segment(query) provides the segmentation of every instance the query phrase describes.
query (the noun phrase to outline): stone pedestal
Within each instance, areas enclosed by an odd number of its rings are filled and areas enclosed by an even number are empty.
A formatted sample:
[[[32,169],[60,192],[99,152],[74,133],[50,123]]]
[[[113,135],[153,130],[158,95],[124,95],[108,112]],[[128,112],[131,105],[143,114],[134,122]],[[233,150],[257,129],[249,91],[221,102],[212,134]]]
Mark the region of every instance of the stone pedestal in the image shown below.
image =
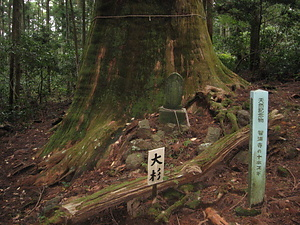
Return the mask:
[[[160,107],[159,112],[159,122],[163,124],[171,123],[175,124],[184,125],[188,125],[187,123],[188,120],[186,111],[184,108],[178,109],[169,109],[162,107]]]

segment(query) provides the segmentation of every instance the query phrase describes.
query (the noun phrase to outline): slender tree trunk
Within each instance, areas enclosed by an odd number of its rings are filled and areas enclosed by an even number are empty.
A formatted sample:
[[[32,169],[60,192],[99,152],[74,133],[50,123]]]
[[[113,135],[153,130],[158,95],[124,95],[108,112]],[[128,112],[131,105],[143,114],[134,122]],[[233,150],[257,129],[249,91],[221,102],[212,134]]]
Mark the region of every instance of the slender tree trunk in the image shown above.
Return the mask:
[[[167,1],[155,0],[146,4],[142,1],[133,1],[121,2],[117,0],[105,2],[97,1],[95,7],[95,17],[92,22],[90,35],[87,41],[87,50],[84,55],[84,61],[82,66],[75,96],[69,112],[59,128],[40,154],[44,156],[52,152],[52,157],[45,163],[40,164],[46,169],[37,179],[36,184],[47,184],[54,183],[68,175],[77,175],[85,170],[104,163],[109,154],[109,145],[116,139],[128,120],[133,117],[141,117],[146,113],[156,112],[162,104],[164,99],[164,80],[171,72],[178,72],[183,76],[185,84],[183,106],[208,85],[214,85],[229,93],[232,85],[240,86],[249,84],[225,67],[219,60],[213,49],[207,29],[205,15],[202,2],[198,0],[187,0]]]
[[[84,48],[86,40],[86,2],[85,0],[81,0],[82,16],[82,48]]]
[[[20,43],[21,30],[22,16],[21,12],[22,4],[22,0],[14,0],[13,3],[13,14],[12,35],[12,40],[13,50],[10,56],[10,73],[9,77],[10,79],[9,83],[10,89],[9,101],[10,105],[13,105],[15,100],[19,99],[20,89],[21,70],[20,63],[20,59],[19,52],[18,48]]]
[[[65,12],[66,26],[66,30],[65,28],[66,32],[66,39],[68,42],[69,38],[70,29],[69,20],[69,13],[68,4],[68,0],[65,0]]]
[[[14,77],[14,63],[15,59],[14,55],[14,51],[13,50],[10,54],[9,75],[9,104],[12,106],[14,103],[14,88],[15,84]],[[12,19],[11,20],[12,5],[12,0],[9,0],[8,5],[8,24],[7,28],[8,26],[7,32],[9,33],[9,37],[12,41],[11,26],[10,26]]]
[[[48,94],[51,94],[52,90],[51,92],[51,70],[50,66],[47,66],[47,90]]]
[[[4,10],[5,6],[3,2],[3,0],[0,0],[0,4],[2,7],[0,11],[0,22],[1,20],[0,25],[0,37],[4,37],[5,24],[4,21]]]
[[[204,0],[203,3],[206,11],[207,25],[208,30],[209,34],[209,35],[212,41],[213,33],[213,8],[214,0]]]
[[[43,6],[42,2],[39,0],[37,1],[38,13],[37,14],[39,23],[42,23],[40,21],[42,17],[42,15],[43,11],[42,13],[43,9],[42,11]]]
[[[26,13],[25,11],[25,22],[27,24],[25,25],[26,29],[30,30],[30,24],[31,26],[30,21],[30,17],[29,12],[27,12],[27,16]],[[29,0],[27,0],[26,6],[27,4],[28,6],[28,8],[26,8],[26,11],[28,11],[30,10],[29,5],[30,4]],[[24,8],[24,12],[25,10]]]
[[[11,31],[11,26],[10,26],[12,19],[12,6],[13,0],[9,0],[8,5],[8,11],[7,9],[8,13],[8,23],[7,21],[8,26],[8,30],[7,30],[10,35]],[[10,37],[11,39],[11,36]]]
[[[47,30],[49,33],[51,29],[50,26],[50,0],[46,0],[46,22]]]
[[[76,77],[77,77],[79,65],[79,61],[78,44],[77,33],[75,17],[73,5],[72,0],[69,0],[70,4],[71,20],[72,20],[73,28],[73,38],[75,50],[76,67]]]
[[[25,4],[24,0],[22,0],[22,10],[23,8],[22,13],[22,31],[24,32],[26,29],[26,13]]]
[[[43,94],[44,91],[44,79],[43,72],[43,68],[41,68],[40,73],[40,83],[38,92],[39,94],[39,103],[41,104],[43,101],[44,92]]]
[[[51,32],[50,15],[50,0],[47,0],[46,3],[46,25],[47,29],[46,29],[49,36]],[[47,67],[47,90],[50,95],[51,92],[51,69],[49,65]],[[49,39],[47,39],[47,42],[51,40]]]
[[[252,13],[252,19],[250,22],[251,27],[250,44],[250,70],[254,72],[254,71],[258,71],[260,66],[260,33],[262,17],[262,0],[260,0],[258,5],[254,5],[255,8]]]
[[[21,73],[22,75],[20,60],[20,56],[21,55],[17,54],[15,56],[15,79],[16,77],[15,86],[15,100],[18,101],[20,96],[21,82]]]
[[[15,85],[14,76],[14,65],[15,57],[14,53],[11,53],[10,56],[10,62],[9,79],[9,104],[12,106],[14,103],[14,89]]]

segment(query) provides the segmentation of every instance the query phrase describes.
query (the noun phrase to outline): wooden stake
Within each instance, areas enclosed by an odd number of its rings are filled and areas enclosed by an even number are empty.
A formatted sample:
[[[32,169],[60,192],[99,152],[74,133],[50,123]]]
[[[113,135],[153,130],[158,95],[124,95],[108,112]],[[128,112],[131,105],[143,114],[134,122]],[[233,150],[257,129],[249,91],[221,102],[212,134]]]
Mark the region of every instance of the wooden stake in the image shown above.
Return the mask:
[[[153,184],[155,185],[152,185],[152,198],[155,199],[157,195],[157,184]]]

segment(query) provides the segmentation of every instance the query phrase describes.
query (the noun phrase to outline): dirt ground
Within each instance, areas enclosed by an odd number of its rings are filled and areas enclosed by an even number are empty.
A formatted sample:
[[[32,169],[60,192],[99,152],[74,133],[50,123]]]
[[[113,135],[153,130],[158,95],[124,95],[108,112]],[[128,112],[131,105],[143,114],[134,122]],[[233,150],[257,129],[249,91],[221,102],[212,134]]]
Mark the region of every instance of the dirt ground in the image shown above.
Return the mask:
[[[300,140],[300,82],[287,82],[289,83],[255,84],[247,90],[240,90],[234,100],[235,105],[249,100],[249,91],[261,88],[269,91],[269,111],[277,108],[284,117],[275,129],[269,131],[268,142],[267,167],[267,180],[265,196],[265,200],[262,205],[254,207],[260,214],[252,216],[240,216],[236,211],[237,207],[247,208],[247,197],[246,193],[247,187],[248,165],[241,160],[234,157],[221,163],[212,169],[204,176],[199,185],[201,204],[194,208],[183,206],[175,210],[170,217],[168,224],[181,225],[188,225],[212,224],[206,220],[204,210],[209,207],[214,209],[230,224],[242,225],[253,224],[278,224],[293,225],[300,224],[300,168],[299,164]],[[44,145],[52,134],[51,128],[56,121],[63,116],[70,103],[63,103],[52,103],[40,108],[34,112],[35,116],[25,122],[15,121],[6,126],[2,125],[0,131],[0,224],[6,225],[13,224],[40,224],[48,214],[47,207],[58,204],[62,199],[81,194],[92,193],[116,181],[130,172],[125,170],[120,171],[116,174],[105,174],[99,170],[90,171],[71,181],[64,181],[49,187],[37,187],[26,183],[30,176],[40,171],[36,164],[41,160],[36,158],[36,154]],[[202,143],[209,126],[220,126],[208,112],[202,111],[201,114],[189,115],[192,128],[182,137],[170,144],[170,151],[166,159],[166,164],[171,167],[194,157],[197,153],[197,146]],[[126,202],[111,209],[99,213],[98,217],[84,224],[155,224],[154,219],[149,216],[134,218],[128,215]],[[171,205],[165,199],[164,193],[159,193],[160,201],[164,201],[165,209]],[[149,122],[155,127],[155,118]],[[239,152],[247,150],[248,146],[244,146]],[[191,142],[183,142],[193,138]]]

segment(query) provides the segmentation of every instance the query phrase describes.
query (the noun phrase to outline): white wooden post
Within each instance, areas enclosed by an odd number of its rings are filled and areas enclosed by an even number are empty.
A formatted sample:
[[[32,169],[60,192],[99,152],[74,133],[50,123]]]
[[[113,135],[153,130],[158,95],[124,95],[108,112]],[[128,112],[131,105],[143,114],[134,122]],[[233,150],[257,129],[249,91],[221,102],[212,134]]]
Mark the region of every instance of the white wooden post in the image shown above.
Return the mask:
[[[261,203],[264,199],[266,178],[266,164],[267,142],[268,114],[268,92],[261,90],[250,91],[250,98],[251,104],[250,108],[251,110],[250,139],[249,143],[250,151],[249,176],[248,191],[248,198],[250,207],[257,204]]]

